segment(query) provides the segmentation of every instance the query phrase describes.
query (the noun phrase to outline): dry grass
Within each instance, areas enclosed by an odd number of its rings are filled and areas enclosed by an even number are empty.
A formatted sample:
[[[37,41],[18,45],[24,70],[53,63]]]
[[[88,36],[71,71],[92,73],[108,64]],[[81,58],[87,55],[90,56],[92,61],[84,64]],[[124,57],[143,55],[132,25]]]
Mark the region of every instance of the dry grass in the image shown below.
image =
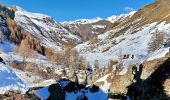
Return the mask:
[[[111,75],[114,77],[110,78],[112,77],[108,77],[107,81],[110,82],[111,82],[110,91],[111,93],[122,94],[127,92],[127,87],[130,85],[133,78],[133,75],[131,73],[131,68],[129,68],[128,72],[124,75],[113,75],[115,74]]]
[[[13,7],[9,7],[14,11],[17,11],[18,10],[16,6],[11,6]]]
[[[170,58],[170,52],[168,52],[165,56],[166,58]]]
[[[147,24],[154,23],[152,22],[157,22],[159,23],[165,21],[168,23],[170,22],[170,14],[169,16],[170,10],[170,1],[168,0],[159,0],[154,3],[146,6],[140,9],[130,18],[126,20],[119,22],[114,23],[109,27],[105,30],[108,31],[115,29],[122,29],[118,31],[119,32],[114,33],[112,37],[118,36],[124,33],[132,26],[134,27],[133,32],[131,33],[137,32],[140,28],[141,27]]]
[[[145,61],[143,64],[144,67],[143,70],[141,77],[143,79],[147,79],[149,76],[150,75],[162,64],[168,59],[166,58],[161,58],[159,59],[155,59],[151,61]]]
[[[103,80],[102,82],[96,82],[95,85],[100,87],[104,85],[104,84]]]
[[[164,86],[165,93],[169,96],[170,96],[170,79],[168,79],[164,82],[163,86]]]

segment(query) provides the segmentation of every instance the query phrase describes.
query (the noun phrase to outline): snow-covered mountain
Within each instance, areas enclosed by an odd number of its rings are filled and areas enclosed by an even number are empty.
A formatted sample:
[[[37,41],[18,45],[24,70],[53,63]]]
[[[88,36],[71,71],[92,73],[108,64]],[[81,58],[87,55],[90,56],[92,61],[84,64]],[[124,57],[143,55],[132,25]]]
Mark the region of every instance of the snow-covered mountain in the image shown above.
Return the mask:
[[[66,25],[69,24],[88,24],[97,22],[103,19],[99,17],[91,19],[80,19],[73,21],[65,21],[61,23],[64,24]]]
[[[31,35],[32,35],[37,38],[37,39],[41,41],[40,43],[44,46],[50,48],[56,48],[54,49],[59,50],[62,45],[68,43],[77,44],[81,43],[81,40],[77,35],[73,34],[67,30],[58,22],[57,22],[50,17],[46,15],[35,13],[31,13],[26,11],[19,7],[16,7],[17,10],[15,12],[15,19],[14,19],[17,23],[19,25],[27,31],[31,33]]]
[[[114,15],[107,18],[106,20],[111,21],[113,23],[118,22],[116,21],[121,21],[127,19],[129,19],[127,18],[133,16],[136,11],[133,11],[127,14],[115,15]]]
[[[107,29],[112,26],[112,23],[119,23],[126,20],[132,16],[135,12],[136,11],[133,11],[128,14],[114,15],[105,19],[99,18],[99,17],[91,19],[81,19],[73,21],[68,21],[62,22],[62,25],[71,32],[78,35],[85,41],[89,40],[93,38],[98,35],[105,33],[107,31],[109,31]]]
[[[163,35],[164,35],[164,39],[163,42],[165,42],[168,40],[169,32],[170,32],[169,27],[169,13],[167,12],[163,14],[159,14],[162,13],[160,9],[168,9],[167,4],[170,2],[166,1],[158,1],[155,3],[147,6],[141,9],[135,13],[131,17],[127,18],[119,23],[115,25],[116,22],[111,25],[110,29],[106,32],[97,36],[97,42],[91,44],[91,41],[88,41],[82,44],[77,45],[76,47],[80,52],[84,56],[88,59],[87,60],[93,64],[95,60],[98,60],[99,62],[102,66],[106,66],[110,59],[111,60],[119,60],[120,53],[121,51],[121,56],[127,55],[131,56],[134,55],[136,59],[125,59],[125,63],[129,63],[128,65],[133,63],[142,61],[148,58],[148,57],[153,54],[148,53],[149,42],[153,41],[153,36],[159,32]]]
[[[136,77],[132,68],[137,65],[136,72],[141,75],[138,82],[141,84],[145,83],[151,85],[155,82],[154,75],[155,77],[157,73],[166,78],[160,78],[162,83],[154,86],[163,85],[167,92],[169,83],[169,70],[167,66],[169,66],[169,58],[170,32],[170,14],[169,0],[158,0],[154,3],[146,6],[135,12],[132,12],[128,14],[124,14],[117,16],[114,15],[105,19],[100,18],[88,19],[80,19],[75,21],[65,22],[61,23],[46,15],[42,14],[28,12],[18,7],[8,9],[14,9],[15,13],[14,20],[7,17],[5,21],[5,25],[0,26],[2,29],[0,34],[1,38],[0,46],[1,56],[7,63],[8,65],[0,64],[0,81],[2,78],[2,89],[0,84],[0,92],[4,93],[6,90],[13,89],[23,92],[27,90],[27,87],[39,87],[34,90],[40,92],[37,95],[43,98],[44,94],[48,98],[50,94],[48,85],[54,84],[56,81],[45,81],[42,85],[40,81],[49,80],[49,79],[59,81],[62,77],[87,85],[87,83],[94,84],[100,88],[103,96],[111,95],[115,93],[120,94],[128,94],[128,86],[132,86],[137,84],[138,80],[134,80],[134,76]],[[83,89],[74,90],[69,93],[66,93],[68,97],[81,98],[99,96],[101,91],[94,93],[89,92],[91,88],[87,88],[92,85],[83,86]],[[64,52],[65,48],[64,47],[69,45],[71,47],[70,51]],[[139,72],[141,64],[143,67],[143,72]],[[29,52],[26,54],[21,52],[22,50]],[[41,86],[48,86],[46,87],[39,90]],[[78,54],[82,57],[82,59],[79,59]],[[91,70],[90,75],[86,72]],[[59,85],[63,88],[66,88],[61,84]],[[15,38],[19,42],[15,43]],[[56,87],[51,89],[55,91]],[[155,86],[153,90],[158,89]],[[73,51],[71,51],[76,49],[79,51]],[[21,47],[21,50],[16,49]],[[152,82],[153,80],[153,83],[148,82],[148,80]],[[30,46],[26,48],[28,44]],[[69,62],[68,59],[72,59]],[[147,78],[151,76],[151,79]]]

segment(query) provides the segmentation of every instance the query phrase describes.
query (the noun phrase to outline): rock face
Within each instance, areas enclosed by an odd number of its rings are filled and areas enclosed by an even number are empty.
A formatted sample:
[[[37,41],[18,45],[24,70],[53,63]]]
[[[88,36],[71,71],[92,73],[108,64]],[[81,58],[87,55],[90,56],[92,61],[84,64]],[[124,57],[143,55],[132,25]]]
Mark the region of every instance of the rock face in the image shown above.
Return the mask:
[[[57,83],[58,84],[54,84],[50,86],[48,90],[50,94],[50,95],[47,100],[65,100],[66,93],[62,87]]]
[[[111,74],[107,75],[101,79],[99,79],[95,84],[101,88],[108,89],[109,93],[109,97],[113,99],[118,98],[120,99],[121,97],[125,96],[125,95],[130,97],[133,100],[147,100],[154,99],[169,100],[170,98],[170,94],[169,90],[170,82],[170,58],[164,57],[163,58],[155,59],[151,61],[146,61],[142,63],[142,64],[138,66],[136,65],[137,70],[132,67],[130,67],[125,75],[117,75],[112,72]],[[109,88],[106,87],[108,84]]]
[[[1,63],[5,64],[4,60],[0,57],[0,63]]]
[[[170,99],[169,94],[166,94],[165,89],[169,88],[168,87],[168,83],[170,85],[168,82],[168,80],[170,76],[170,61],[169,61],[170,59],[167,59],[163,64],[159,65],[160,66],[156,69],[154,71],[148,78],[144,80],[140,79],[138,80],[134,83],[130,85],[128,90],[128,94],[130,97],[130,98],[135,100],[138,99],[144,100],[147,99],[155,99],[153,98],[166,100]]]

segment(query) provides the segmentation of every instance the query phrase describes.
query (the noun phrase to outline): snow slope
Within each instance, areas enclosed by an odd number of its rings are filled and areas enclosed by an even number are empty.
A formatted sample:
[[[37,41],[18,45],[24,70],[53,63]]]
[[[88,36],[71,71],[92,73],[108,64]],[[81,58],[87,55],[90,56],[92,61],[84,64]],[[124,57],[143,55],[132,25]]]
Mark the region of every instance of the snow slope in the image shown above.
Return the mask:
[[[73,21],[65,21],[61,23],[63,24],[88,24],[97,22],[103,19],[99,17],[96,18],[90,19],[80,19]]]
[[[158,58],[166,57],[165,56],[169,51],[170,48],[169,47],[165,48],[161,47],[163,48],[159,48],[161,49],[154,51],[156,52],[151,53],[148,59],[146,60],[150,61]]]
[[[133,11],[127,14],[115,15],[111,16],[106,19],[107,20],[113,23],[115,23],[117,21],[125,20],[129,17],[133,16],[135,12],[136,14],[136,11],[135,11]]]
[[[131,28],[129,29],[125,32],[121,34],[117,37],[114,37],[114,33],[115,33],[120,29],[115,29],[100,35],[98,37],[99,42],[98,42],[95,44],[91,45],[89,41],[85,43],[81,44],[76,47],[85,58],[86,56],[87,61],[91,63],[93,65],[95,60],[98,60],[101,66],[106,66],[110,59],[111,60],[119,60],[119,56],[123,57],[123,55],[128,54],[131,56],[134,55],[135,57],[134,59],[128,58],[130,59],[124,59],[123,62],[125,67],[132,64],[139,63],[140,63],[145,60],[151,56],[151,54],[148,54],[148,45],[152,40],[152,36],[157,33],[155,32],[158,30],[164,34],[165,36],[169,36],[170,28],[170,24],[165,24],[165,22],[163,22],[159,24],[157,22],[150,24],[144,26],[140,28],[140,30],[135,33],[132,34]],[[161,51],[158,53],[155,54],[159,55]],[[168,38],[165,38],[165,42],[166,40]],[[163,50],[162,50],[163,52],[165,51]]]
[[[4,52],[12,52],[13,50],[14,44],[10,43],[10,42],[6,40],[0,43],[0,50]]]
[[[50,17],[49,16],[37,13],[31,13],[26,11],[19,7],[17,7],[17,11],[15,13],[15,21],[23,28],[27,31],[29,32],[35,37],[42,42],[40,43],[46,47],[53,48],[56,50],[59,50],[61,45],[64,43],[69,43],[70,41],[76,44],[80,43],[81,41],[78,36],[75,35],[66,30],[62,25],[54,20]]]
[[[0,64],[0,94],[2,94],[9,90],[17,90],[23,93],[24,93],[28,90],[23,82],[16,76],[15,72],[14,72],[9,68],[10,67],[1,63]]]
[[[121,55],[119,56],[123,56],[125,54],[134,54],[137,59],[139,55],[147,55],[147,49],[149,40],[150,41],[152,34],[148,34],[153,26],[155,26],[156,23],[154,23],[150,25],[149,26],[144,28],[143,30],[136,33],[132,35],[133,34],[129,34],[125,33],[125,34],[118,37],[117,37],[110,39],[110,36],[104,36],[108,34],[109,33],[102,34],[104,35],[99,35],[98,38],[101,39],[99,43],[98,43],[93,47],[87,42],[83,44],[78,45],[76,48],[80,51],[83,56],[85,56],[88,61],[93,64],[95,60],[98,60],[100,64],[100,65],[104,66],[107,65],[107,64],[110,59],[113,60],[118,60],[119,52],[121,52]],[[112,40],[113,41],[117,42],[114,44],[112,44]],[[108,48],[109,48],[106,52],[105,50]],[[115,30],[111,31],[114,32],[114,31]],[[104,50],[105,52],[103,52]]]

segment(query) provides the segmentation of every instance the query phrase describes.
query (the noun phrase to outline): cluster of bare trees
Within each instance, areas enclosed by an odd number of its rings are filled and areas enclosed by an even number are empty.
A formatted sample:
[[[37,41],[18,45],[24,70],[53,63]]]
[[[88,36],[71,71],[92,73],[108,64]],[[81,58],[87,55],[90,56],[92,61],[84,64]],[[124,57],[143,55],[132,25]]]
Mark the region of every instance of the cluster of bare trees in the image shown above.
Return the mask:
[[[24,61],[25,63],[28,58],[33,56],[33,52],[30,48],[29,44],[27,40],[22,40],[17,52],[23,57],[23,63]]]
[[[84,57],[82,55],[81,57],[79,53],[76,49],[66,48],[65,48],[63,53],[62,54],[62,58],[61,56],[62,61],[60,61],[60,63],[70,68],[75,69],[80,69],[78,70],[82,69],[86,69],[85,68],[87,64]]]
[[[57,62],[57,64],[66,66],[67,68],[78,69],[84,69],[87,65],[87,64],[84,57],[80,55],[78,51],[71,46],[66,46],[62,48],[62,51],[55,52],[54,50],[50,49],[46,50],[46,53],[45,53],[48,59],[52,61]]]
[[[164,41],[165,36],[164,35],[163,33],[158,30],[155,31],[157,32],[153,35],[152,40],[149,44],[148,51],[149,53],[153,52],[158,49],[160,48]]]

